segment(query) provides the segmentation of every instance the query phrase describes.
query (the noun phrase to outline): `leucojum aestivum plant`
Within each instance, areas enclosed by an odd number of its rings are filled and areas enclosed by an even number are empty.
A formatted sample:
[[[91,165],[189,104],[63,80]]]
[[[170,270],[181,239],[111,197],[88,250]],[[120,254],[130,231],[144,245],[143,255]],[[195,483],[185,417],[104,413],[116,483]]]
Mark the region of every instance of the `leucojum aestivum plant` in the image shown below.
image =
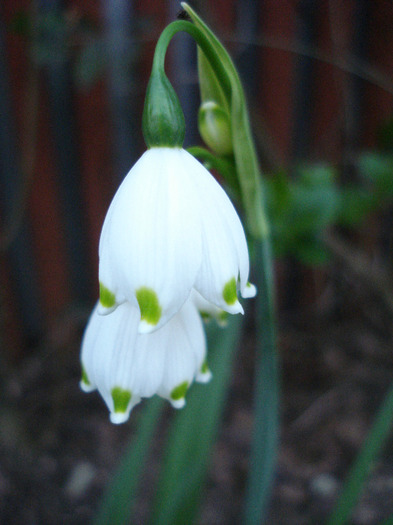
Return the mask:
[[[82,371],[81,388],[87,392],[97,389],[108,406],[111,422],[118,424],[127,421],[133,408],[144,398],[151,398],[137,417],[135,434],[104,497],[95,520],[100,525],[117,525],[129,523],[146,458],[160,419],[164,397],[174,408],[179,409],[169,429],[160,472],[152,503],[150,524],[188,524],[195,522],[202,502],[204,484],[232,373],[235,350],[241,337],[242,300],[256,296],[256,336],[253,437],[249,461],[249,474],[244,496],[244,512],[241,522],[247,525],[265,523],[274,478],[278,438],[278,368],[275,341],[271,241],[262,188],[271,189],[271,181],[264,181],[258,165],[243,89],[233,62],[214,34],[190,7],[183,2],[182,6],[190,20],[173,21],[163,31],[157,43],[143,111],[143,135],[148,149],[128,173],[113,199],[103,224],[99,249],[99,270],[100,296],[85,331],[81,351]],[[184,150],[185,121],[179,100],[164,71],[165,54],[172,37],[180,31],[188,33],[198,45],[198,76],[201,99],[198,123],[201,136],[208,148],[194,147]],[[376,418],[370,433],[350,473],[328,525],[346,524],[373,462],[387,437],[393,420],[393,386]],[[245,220],[244,228],[228,195],[206,168],[213,168],[224,178],[225,186]],[[245,231],[252,249],[251,265],[256,286],[249,282],[250,263]],[[207,326],[207,339],[202,321],[209,318],[217,320]]]
[[[261,178],[251,133],[245,97],[237,72],[227,52],[207,26],[187,4],[182,4],[191,21],[179,20],[167,26],[157,42],[143,113],[143,134],[148,148],[126,176],[112,200],[103,225],[99,247],[99,272],[100,296],[84,334],[81,353],[82,371],[81,388],[87,392],[97,389],[107,404],[113,424],[126,422],[135,404],[157,394],[177,409],[187,406],[173,422],[153,510],[153,523],[191,523],[196,516],[208,459],[220,418],[231,373],[232,361],[241,326],[238,314],[244,312],[240,299],[254,298],[258,290],[258,344],[256,375],[254,439],[246,498],[245,523],[260,523],[268,502],[275,463],[277,436],[277,369],[275,346],[269,230],[264,211]],[[199,124],[201,135],[209,149],[199,148],[183,149],[185,122],[178,98],[164,71],[166,50],[173,36],[180,31],[186,31],[198,44],[198,67],[201,101]],[[138,431],[97,516],[98,523],[126,523],[149,442],[159,418],[160,404],[154,399],[149,401],[139,421]],[[246,231],[253,246],[256,286],[249,282],[250,263],[245,231],[234,207],[224,190],[205,166],[213,167],[223,176],[230,193],[244,213]],[[212,317],[227,328],[211,327],[208,350],[202,318]],[[193,382],[206,383],[200,390]]]

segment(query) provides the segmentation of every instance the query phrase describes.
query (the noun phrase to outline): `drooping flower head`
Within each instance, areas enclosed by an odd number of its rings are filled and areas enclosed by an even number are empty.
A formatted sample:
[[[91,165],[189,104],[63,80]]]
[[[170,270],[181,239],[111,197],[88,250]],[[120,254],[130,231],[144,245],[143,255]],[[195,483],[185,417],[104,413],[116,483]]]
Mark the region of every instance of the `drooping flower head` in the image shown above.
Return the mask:
[[[182,307],[193,287],[207,300],[228,313],[234,314],[244,311],[237,297],[238,289],[243,297],[249,297],[255,294],[255,289],[248,283],[249,261],[247,245],[242,225],[232,204],[222,188],[204,166],[182,148],[156,147],[147,151],[132,168],[119,188],[109,208],[103,227],[99,246],[100,313],[109,313],[126,300],[141,310],[141,320],[139,326],[139,333],[149,332],[163,326]]]
[[[248,282],[249,258],[245,234],[237,213],[225,192],[207,169],[182,147],[185,133],[185,122],[179,101],[164,71],[165,52],[170,39],[179,26],[170,25],[162,34],[157,45],[143,113],[143,132],[148,149],[128,173],[114,196],[103,225],[99,248],[99,267],[100,297],[88,324],[82,344],[83,373],[81,387],[86,391],[98,389],[107,404],[114,424],[126,421],[132,408],[143,398],[157,394],[169,400],[176,409],[184,406],[186,390],[193,381],[207,382],[211,376],[206,364],[206,343],[199,310],[221,322],[226,314],[244,313],[237,294],[245,298],[255,296],[255,287]],[[231,127],[229,104],[225,103],[225,111],[209,106],[209,125],[204,136],[212,135],[214,148],[224,156],[232,152]],[[197,31],[205,47],[213,44],[188,22],[184,24],[195,37]],[[214,129],[225,116],[225,123],[216,133]],[[226,147],[221,139],[223,132],[230,147]],[[219,53],[215,64],[221,65]]]
[[[190,297],[175,316],[159,330],[149,334],[138,334],[137,329],[140,317],[138,308],[126,302],[109,315],[105,316],[99,315],[96,307],[92,314],[83,338],[81,357],[83,372],[80,386],[86,393],[98,389],[110,411],[110,418],[113,423],[123,423],[128,419],[130,411],[143,397],[150,397],[156,394],[166,399],[176,408],[182,408],[185,404],[185,396],[188,388],[194,380],[204,383],[210,381],[211,375],[206,363],[206,341],[201,319],[194,302]]]

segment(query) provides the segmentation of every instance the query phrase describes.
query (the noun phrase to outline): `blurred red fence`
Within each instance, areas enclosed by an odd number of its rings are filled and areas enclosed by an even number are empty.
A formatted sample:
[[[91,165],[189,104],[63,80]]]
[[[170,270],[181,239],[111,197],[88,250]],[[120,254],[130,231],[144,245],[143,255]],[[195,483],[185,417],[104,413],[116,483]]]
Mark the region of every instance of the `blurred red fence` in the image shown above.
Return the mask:
[[[1,342],[12,349],[34,343],[66,311],[78,305],[92,305],[97,296],[97,254],[100,229],[107,207],[118,183],[144,149],[140,123],[144,95],[156,39],[165,25],[176,17],[180,9],[178,2],[128,1],[31,2],[19,0],[5,0],[0,8],[0,43],[2,47],[0,70],[1,111],[0,160],[2,251],[0,279],[1,295]],[[212,3],[192,2],[229,48],[239,68],[245,84],[262,165],[268,171],[281,167],[288,168],[300,160],[322,160],[346,165],[355,151],[375,146],[380,125],[393,113],[393,4],[388,1],[355,1],[265,0],[260,2],[220,0]],[[188,123],[187,146],[199,141],[195,124],[198,105],[195,48],[188,38],[176,38],[170,49],[168,72],[180,96]]]

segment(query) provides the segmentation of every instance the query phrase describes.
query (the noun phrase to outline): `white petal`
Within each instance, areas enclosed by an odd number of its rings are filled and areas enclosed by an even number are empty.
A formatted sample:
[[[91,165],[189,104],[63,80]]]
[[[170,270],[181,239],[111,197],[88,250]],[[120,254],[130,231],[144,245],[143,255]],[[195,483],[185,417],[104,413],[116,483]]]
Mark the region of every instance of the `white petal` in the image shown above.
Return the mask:
[[[82,388],[90,385],[97,388],[105,401],[111,413],[111,417],[116,423],[127,419],[130,411],[140,400],[139,396],[131,391],[129,400],[123,397],[121,406],[115,406],[114,400],[119,398],[119,394],[130,391],[128,372],[132,364],[140,312],[126,303],[108,316],[100,316],[97,312],[97,305],[94,309],[86,329],[82,343],[81,359],[85,374],[85,381],[82,380]],[[118,395],[114,394],[114,388]]]
[[[238,301],[234,300],[229,304],[223,296],[224,287],[234,278],[236,285],[239,277],[241,291],[247,285],[249,266],[248,250],[243,228],[236,211],[225,192],[210,173],[195,159],[183,149],[183,161],[192,180],[198,200],[200,211],[199,211],[202,228],[202,263],[194,287],[209,301],[230,313],[242,313],[243,309]]]
[[[205,371],[199,371],[195,379],[196,382],[204,384],[209,383],[213,376],[210,370],[208,369]]]
[[[241,292],[243,298],[251,298],[255,297],[257,293],[257,289],[256,286],[249,282],[248,281],[246,285],[244,288]]]
[[[196,376],[202,382],[207,380],[205,363],[206,351],[206,342],[201,319],[193,301],[189,298],[178,313],[160,329],[148,334],[138,334],[139,310],[126,302],[122,304],[110,315],[100,316],[95,308],[89,322],[83,339],[81,359],[84,371],[81,386],[86,392],[97,388],[104,399],[111,413],[110,418],[113,423],[122,423],[128,419],[130,411],[142,398],[157,394],[169,400],[174,407],[179,408],[185,404],[185,392]]]
[[[200,316],[193,302],[189,299],[178,314],[163,329],[167,329],[171,332],[170,344],[166,349],[166,364],[164,371],[162,383],[158,392],[161,396],[167,398],[175,408],[181,408],[184,404],[185,393],[199,371],[205,359],[206,351],[206,343],[205,336]]]
[[[122,294],[132,304],[137,305],[136,293],[141,288],[151,290],[156,295],[160,309],[159,320],[146,318],[141,327],[141,332],[147,332],[158,328],[180,309],[190,292],[201,261],[201,245],[200,226],[195,199],[185,176],[181,150],[172,148],[152,148],[145,153],[134,166],[124,180],[113,199],[103,226],[100,242],[100,279],[115,295],[118,304],[118,295]]]

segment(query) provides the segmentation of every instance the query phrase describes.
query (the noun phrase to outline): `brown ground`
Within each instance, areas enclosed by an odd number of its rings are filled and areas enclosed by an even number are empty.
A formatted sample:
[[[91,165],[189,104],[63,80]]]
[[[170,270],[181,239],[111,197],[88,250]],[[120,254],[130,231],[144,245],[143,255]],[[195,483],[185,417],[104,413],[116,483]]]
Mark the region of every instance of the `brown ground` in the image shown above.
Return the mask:
[[[282,315],[279,342],[283,376],[281,449],[273,502],[268,523],[274,525],[303,525],[323,523],[340,489],[342,480],[362,443],[375,413],[383,399],[393,375],[393,353],[391,316],[378,296],[364,289],[364,285],[342,270],[334,270],[338,275],[330,276],[318,301],[294,316]],[[137,423],[139,407],[128,425],[116,426],[109,423],[105,407],[97,395],[85,395],[78,389],[79,371],[78,357],[80,333],[86,313],[72,312],[64,317],[35,352],[12,368],[3,363],[2,372],[0,418],[0,524],[55,524],[84,525],[90,521],[104,487]],[[245,344],[237,358],[237,370],[228,400],[224,422],[215,451],[207,487],[207,492],[200,524],[241,524],[242,494],[247,473],[249,443],[252,421],[250,384],[253,372],[251,344]],[[376,525],[393,513],[393,443],[389,440],[352,518],[352,525]],[[146,515],[149,497],[147,491],[138,508],[138,525]],[[147,484],[158,468],[153,458],[148,468]],[[161,445],[159,439],[155,445],[158,458]]]

